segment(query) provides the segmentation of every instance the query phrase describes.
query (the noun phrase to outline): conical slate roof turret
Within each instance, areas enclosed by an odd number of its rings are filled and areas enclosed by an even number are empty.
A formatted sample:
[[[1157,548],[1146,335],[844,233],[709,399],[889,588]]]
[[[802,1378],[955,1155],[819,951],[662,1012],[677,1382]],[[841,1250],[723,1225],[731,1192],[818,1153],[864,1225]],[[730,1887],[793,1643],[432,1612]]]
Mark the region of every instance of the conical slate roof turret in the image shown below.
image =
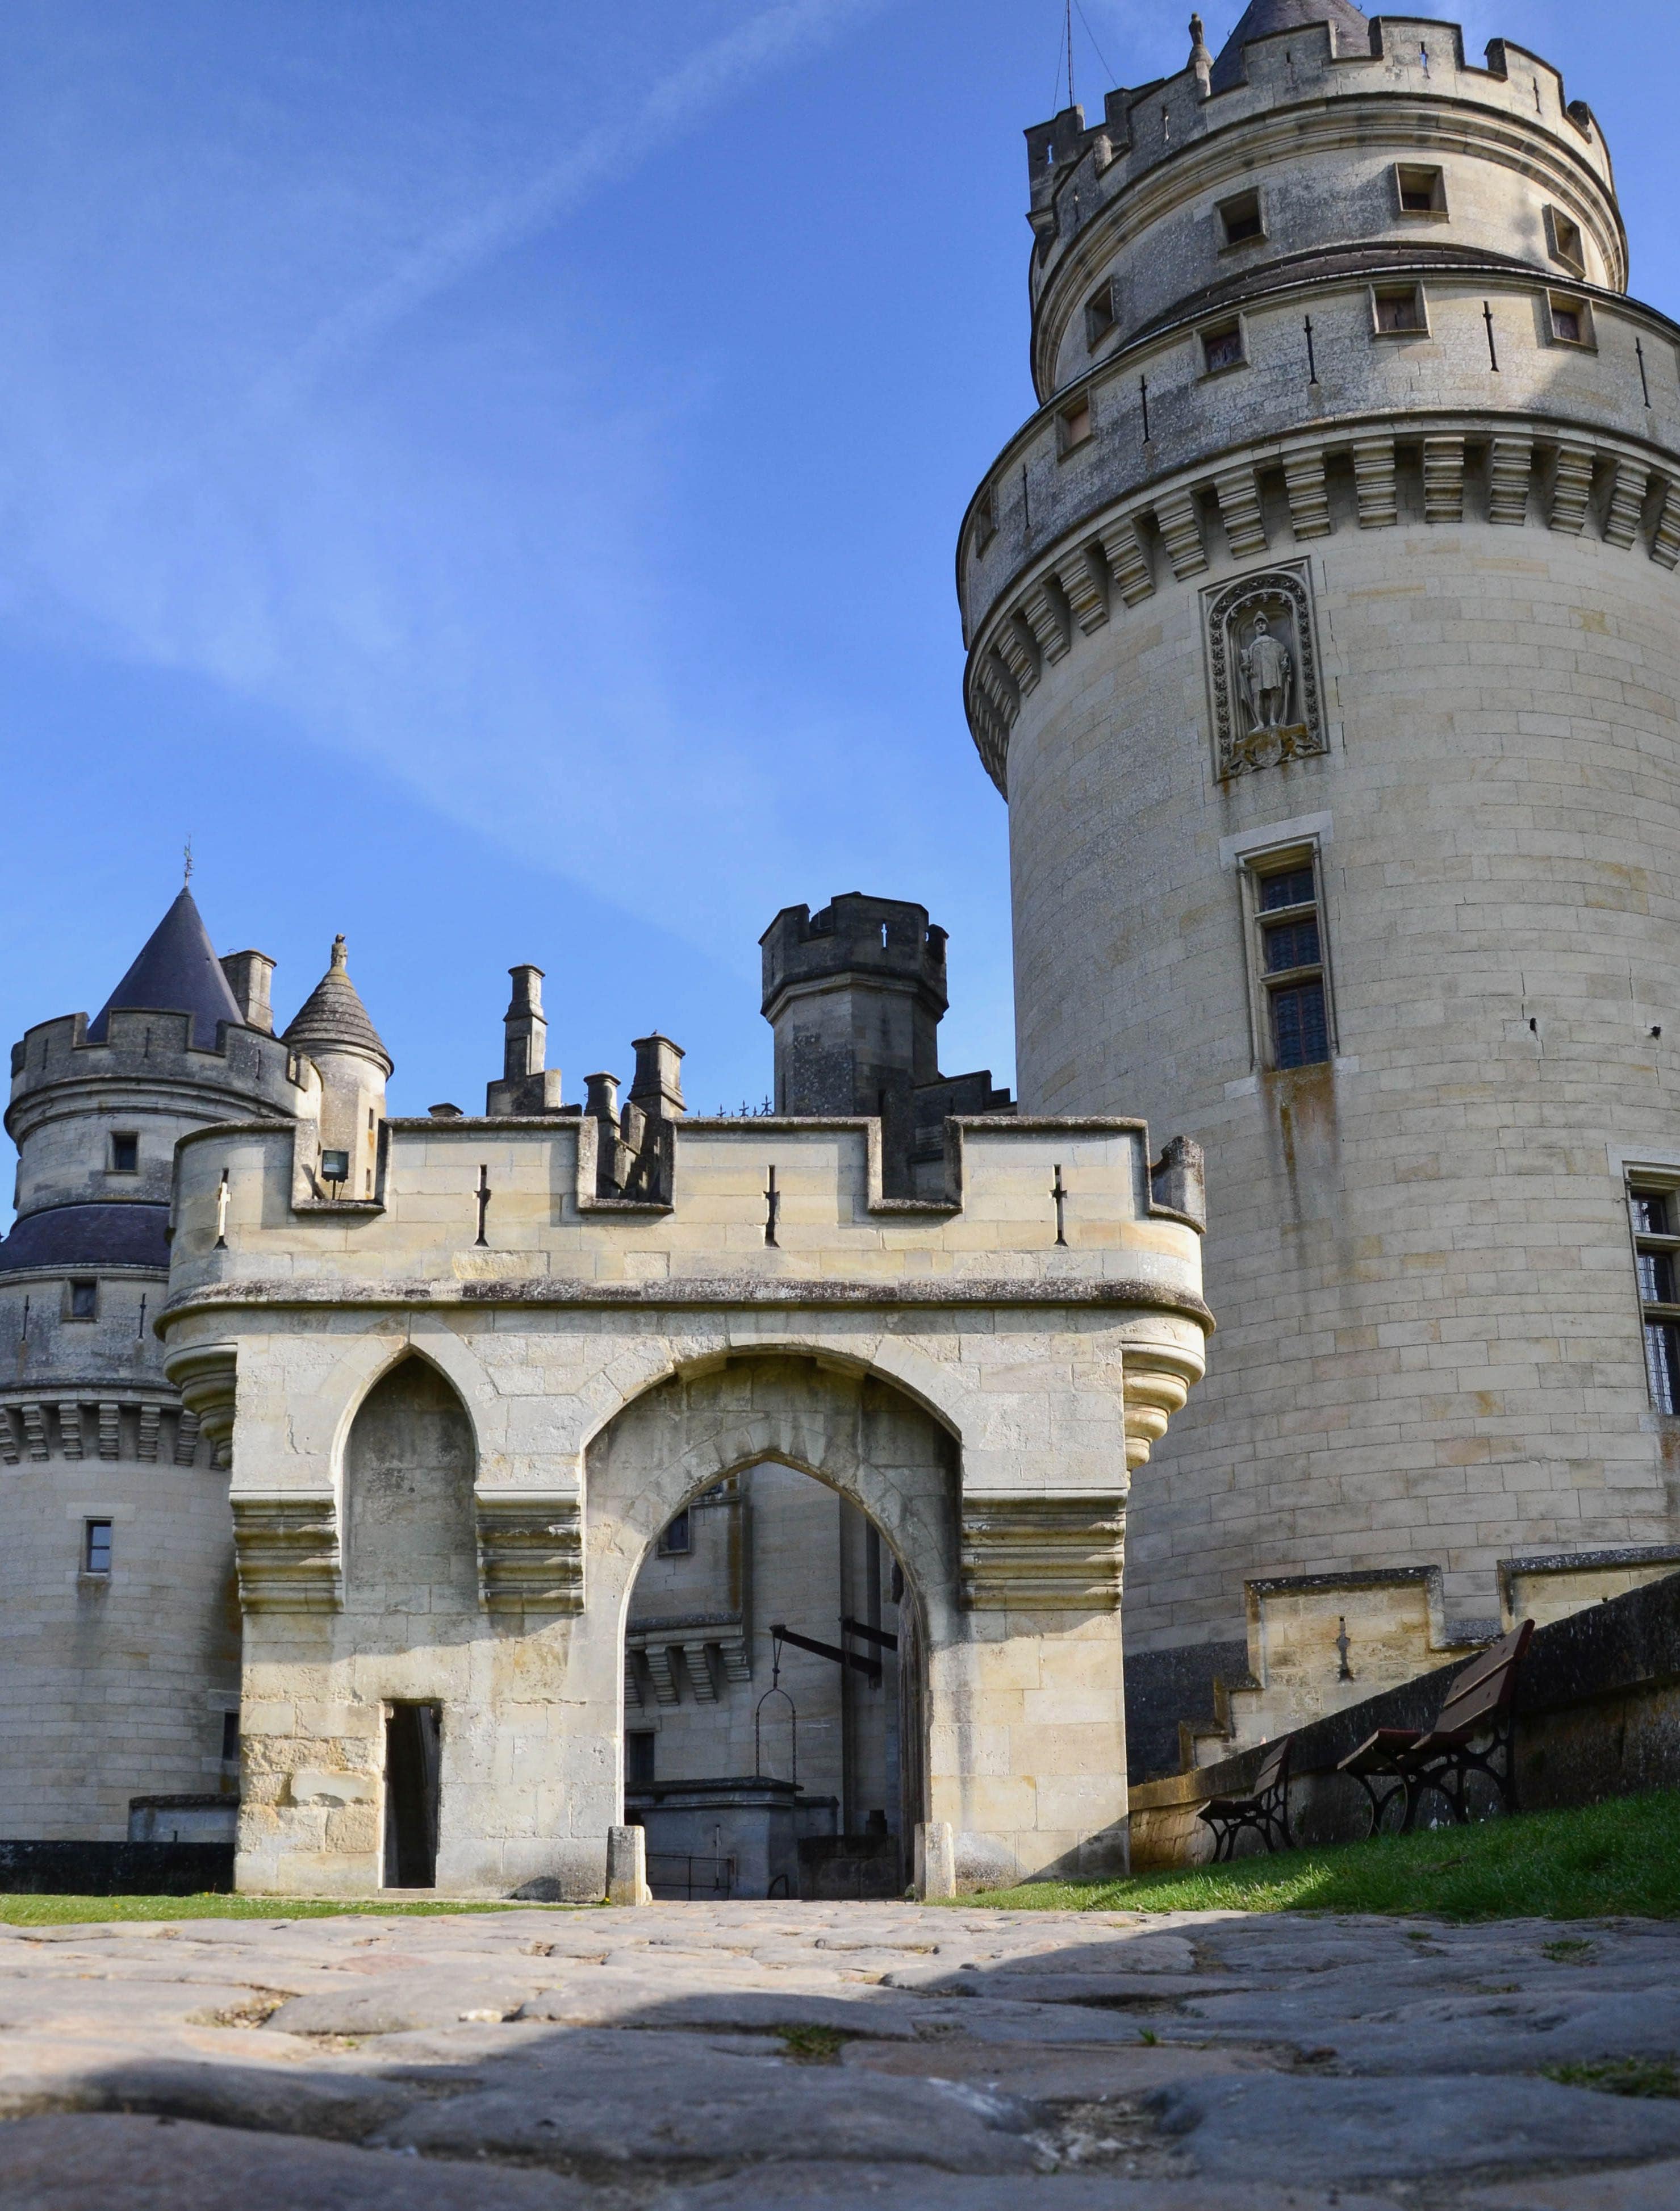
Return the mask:
[[[219,1023],[245,1024],[245,1016],[226,978],[190,890],[184,886],[124,977],[88,1027],[88,1040],[100,1044],[106,1039],[108,1015],[118,1009],[182,1013],[191,1016],[190,1044],[201,1050],[215,1050]]]
[[[1370,28],[1369,19],[1348,0],[1253,0],[1213,64],[1210,90],[1217,94],[1243,82],[1242,48],[1244,45],[1272,34],[1327,22],[1335,33],[1337,50],[1340,53],[1369,51]]]
[[[283,1041],[295,1051],[309,1054],[317,1050],[353,1050],[378,1062],[389,1077],[395,1065],[369,1017],[348,973],[346,939],[341,933],[335,937],[329,969],[284,1032]]]

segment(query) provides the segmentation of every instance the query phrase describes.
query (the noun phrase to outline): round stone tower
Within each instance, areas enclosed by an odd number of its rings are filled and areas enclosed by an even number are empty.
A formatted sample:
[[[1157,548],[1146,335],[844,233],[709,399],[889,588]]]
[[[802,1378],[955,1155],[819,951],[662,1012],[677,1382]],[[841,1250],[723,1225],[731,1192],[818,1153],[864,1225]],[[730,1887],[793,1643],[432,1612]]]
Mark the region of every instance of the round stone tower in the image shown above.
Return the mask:
[[[972,732],[1010,807],[1021,1106],[1030,1114],[1138,1111],[1206,1148],[1209,1296],[1220,1321],[1206,1382],[1132,1497],[1127,1597],[1135,1774],[1176,1763],[1178,1721],[1218,1722],[1246,1741],[1423,1669],[1514,1613],[1546,1619],[1680,1561],[1680,1127],[1674,1112],[1680,869],[1680,331],[1627,295],[1627,246],[1603,134],[1548,64],[1500,40],[1474,65],[1453,24],[1362,15],[1345,0],[1255,0],[1216,59],[1195,22],[1183,72],[1030,130],[1033,378],[1041,405],[992,466],[964,522],[958,557]]]
[[[251,952],[217,960],[190,893],[184,889],[98,1015],[67,1015],[33,1027],[14,1049],[7,1128],[19,1148],[15,1222],[0,1246],[0,1617],[7,1639],[0,1675],[0,1835],[14,1839],[122,1841],[133,1796],[236,1793],[240,1635],[226,1473],[164,1372],[154,1325],[166,1293],[173,1151],[179,1136],[209,1124],[287,1117],[314,1099],[298,1057],[269,1033],[269,960]]]

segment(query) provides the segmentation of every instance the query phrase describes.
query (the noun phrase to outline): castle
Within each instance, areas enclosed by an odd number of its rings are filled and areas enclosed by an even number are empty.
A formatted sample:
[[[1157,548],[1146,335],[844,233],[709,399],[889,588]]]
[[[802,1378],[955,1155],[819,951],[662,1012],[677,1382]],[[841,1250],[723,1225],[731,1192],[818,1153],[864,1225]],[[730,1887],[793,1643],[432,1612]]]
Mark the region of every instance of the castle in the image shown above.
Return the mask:
[[[1603,135],[1547,64],[1500,41],[1474,66],[1451,24],[1363,15],[1345,0],[1255,0],[1217,57],[1195,18],[1184,71],[1029,130],[1035,412],[986,475],[958,540],[970,725],[1010,810],[1020,1094],[938,1069],[945,938],[921,906],[853,894],[778,914],[762,942],[774,1109],[740,1119],[688,1115],[673,1041],[638,1039],[628,1096],[603,1072],[571,1103],[547,1057],[541,970],[518,966],[484,1113],[389,1114],[390,1057],[350,979],[345,946],[281,1035],[263,954],[216,955],[185,890],[100,1013],[46,1021],[13,1050],[18,1220],[0,1249],[6,1663],[0,1669],[0,1829],[20,1838],[237,1831],[239,1885],[267,1893],[601,1893],[612,1830],[637,1822],[671,1893],[863,1893],[1124,1865],[1127,1779],[1266,1736],[1485,1642],[1505,1616],[1559,1617],[1680,1560],[1680,1143],[1668,1128],[1680,541],[1680,330],[1627,296],[1627,249]]]
[[[740,1119],[689,1117],[674,1042],[640,1039],[629,1096],[604,1072],[571,1105],[547,1057],[540,969],[518,966],[484,1114],[388,1115],[390,1057],[350,978],[345,942],[282,1034],[273,1033],[270,961],[252,951],[217,958],[184,888],[103,1009],[43,1023],[15,1048],[9,1126],[20,1149],[17,1222],[0,1250],[7,1659],[0,1677],[0,1822],[16,1838],[190,1838],[237,1829],[240,1886],[283,1894],[441,1887],[456,1893],[599,1896],[627,1807],[667,1893],[901,1893],[928,1831],[951,1881],[1125,1863],[1126,1780],[1119,1603],[1127,1484],[1204,1367],[1200,1159],[1182,1142],[1154,1157],[1135,1119],[1021,1117],[986,1074],[939,1074],[945,939],[920,906],[852,895],[779,914],[764,939],[764,1006],[775,1032],[776,1111]]]
[[[1137,1111],[1198,1138],[1208,1157],[1207,1293],[1222,1328],[1207,1378],[1135,1495],[1127,1539],[1127,1634],[1135,1773],[1177,1766],[1180,1722],[1215,1752],[1425,1671],[1517,1616],[1545,1620],[1670,1570],[1680,1554],[1680,1376],[1673,1269],[1680,1220],[1680,1136],[1674,1118],[1680,330],[1628,296],[1628,247],[1602,130],[1545,61],[1501,40],[1478,66],[1449,22],[1363,14],[1345,0],[1255,0],[1217,56],[1196,22],[1183,71],[1028,130],[1035,412],[989,469],[964,522],[958,559],[972,732],[1010,808],[1020,1098],[1025,1113]]]

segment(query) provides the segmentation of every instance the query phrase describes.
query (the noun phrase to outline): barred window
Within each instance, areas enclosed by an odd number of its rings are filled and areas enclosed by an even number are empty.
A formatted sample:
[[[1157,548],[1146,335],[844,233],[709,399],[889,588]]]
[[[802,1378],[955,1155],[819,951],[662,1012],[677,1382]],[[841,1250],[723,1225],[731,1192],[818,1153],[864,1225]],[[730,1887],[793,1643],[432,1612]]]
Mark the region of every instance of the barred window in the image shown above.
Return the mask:
[[[1629,1196],[1643,1332],[1647,1378],[1653,1408],[1664,1414],[1680,1414],[1680,1299],[1677,1299],[1677,1255],[1680,1255],[1680,1236],[1676,1236],[1676,1199],[1673,1191],[1629,1188]]]

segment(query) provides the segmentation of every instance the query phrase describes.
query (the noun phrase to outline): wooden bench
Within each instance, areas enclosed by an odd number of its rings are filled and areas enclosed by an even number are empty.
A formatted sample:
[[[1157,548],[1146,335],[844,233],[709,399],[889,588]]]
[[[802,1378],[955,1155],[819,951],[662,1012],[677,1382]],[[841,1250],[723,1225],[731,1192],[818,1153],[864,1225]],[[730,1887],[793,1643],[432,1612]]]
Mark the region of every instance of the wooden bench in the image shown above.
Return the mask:
[[[1213,1863],[1234,1858],[1238,1838],[1247,1831],[1259,1833],[1267,1852],[1295,1847],[1289,1826],[1287,1803],[1292,1736],[1286,1735],[1271,1747],[1256,1776],[1253,1795],[1243,1797],[1215,1797],[1200,1808],[1196,1817],[1212,1829],[1216,1838]]]
[[[1456,1823],[1468,1822],[1465,1790],[1472,1773],[1491,1781],[1506,1811],[1515,1808],[1514,1772],[1512,1756],[1512,1705],[1518,1669],[1533,1632],[1533,1620],[1526,1620],[1461,1670],[1450,1687],[1434,1723],[1428,1729],[1378,1729],[1336,1769],[1357,1779],[1370,1803],[1370,1832],[1375,1835],[1398,1806],[1405,1807],[1398,1832],[1411,1832],[1423,1795],[1432,1790],[1446,1799]]]

